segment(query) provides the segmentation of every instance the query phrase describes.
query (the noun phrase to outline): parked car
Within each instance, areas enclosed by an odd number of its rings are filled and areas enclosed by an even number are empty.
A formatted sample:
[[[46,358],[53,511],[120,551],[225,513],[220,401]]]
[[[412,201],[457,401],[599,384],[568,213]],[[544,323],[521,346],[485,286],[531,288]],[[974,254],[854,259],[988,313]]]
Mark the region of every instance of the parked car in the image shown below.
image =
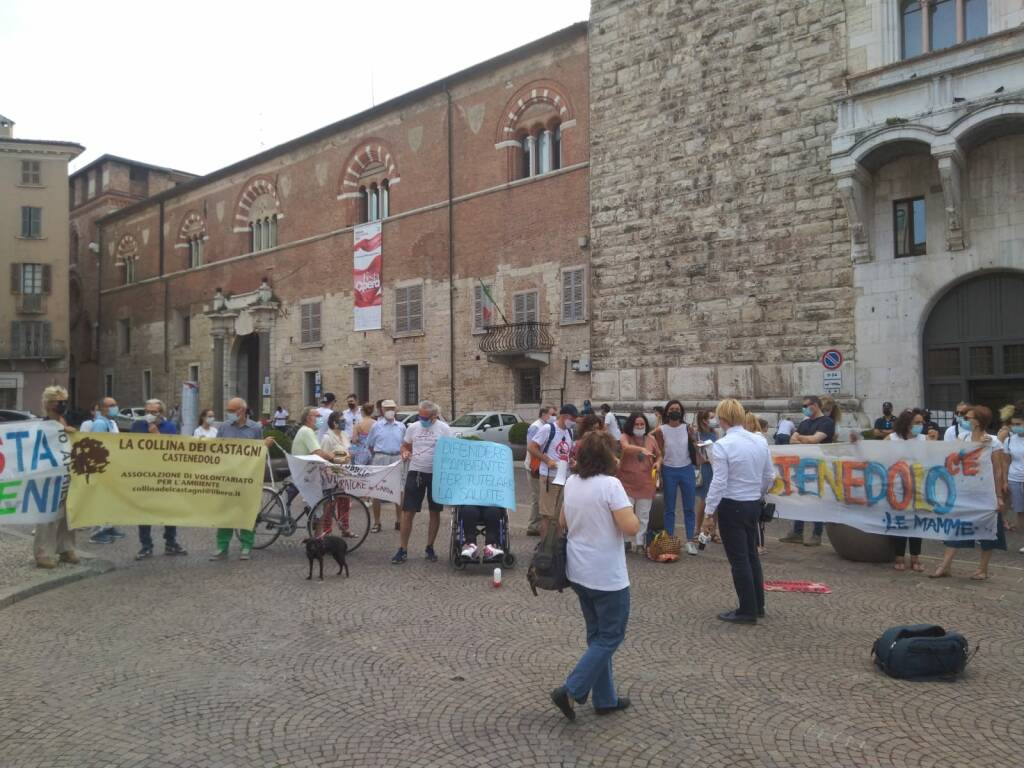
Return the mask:
[[[396,421],[409,425],[418,419],[418,411],[396,411]]]
[[[0,409],[0,423],[35,420],[41,418],[28,411],[23,411],[11,409]]]
[[[128,431],[134,421],[141,420],[145,417],[145,407],[129,407],[127,408],[122,408],[119,414],[115,419],[120,431]]]
[[[482,440],[509,445],[508,435],[511,426],[521,421],[517,415],[509,413],[489,412],[475,412],[462,415],[449,424],[452,434],[459,437],[476,437]]]

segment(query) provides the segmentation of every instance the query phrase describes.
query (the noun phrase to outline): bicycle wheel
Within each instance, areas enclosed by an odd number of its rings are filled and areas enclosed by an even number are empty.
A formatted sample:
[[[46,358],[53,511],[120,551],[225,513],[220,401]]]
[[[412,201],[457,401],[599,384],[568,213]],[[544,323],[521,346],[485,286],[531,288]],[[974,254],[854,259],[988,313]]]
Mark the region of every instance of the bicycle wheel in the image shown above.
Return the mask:
[[[261,506],[254,527],[254,539],[253,548],[258,549],[264,549],[276,541],[281,532],[282,527],[285,521],[285,512],[284,505],[280,497],[271,486],[265,486],[262,491]]]
[[[346,538],[349,553],[355,551],[364,541],[369,533],[370,523],[370,511],[363,499],[344,493],[327,493],[310,512],[307,521],[307,531],[310,537],[319,535],[323,527],[324,519],[330,506],[331,512],[331,528],[335,535],[341,535],[341,525],[344,519],[344,510],[337,508],[348,502],[348,530],[351,535]]]

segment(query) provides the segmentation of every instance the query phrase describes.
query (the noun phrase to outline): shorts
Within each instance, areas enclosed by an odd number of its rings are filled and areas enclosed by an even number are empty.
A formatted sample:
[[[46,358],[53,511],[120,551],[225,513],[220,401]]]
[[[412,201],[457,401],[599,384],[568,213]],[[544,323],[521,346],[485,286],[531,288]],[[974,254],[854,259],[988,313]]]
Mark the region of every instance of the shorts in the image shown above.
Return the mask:
[[[406,482],[408,471],[408,461],[402,460],[400,454],[395,454],[377,453],[372,457],[371,466],[389,466],[397,461],[401,461],[401,476],[400,481],[403,488]]]
[[[1009,480],[1010,504],[1010,510],[1018,515],[1024,515],[1024,481],[1017,481]]]
[[[542,518],[552,519],[557,521],[562,505],[562,498],[563,486],[557,485],[550,481],[548,477],[541,476],[539,479],[539,511]]]
[[[424,496],[428,501],[428,509],[432,512],[439,512],[443,510],[443,505],[435,502],[432,495],[432,473],[428,473],[416,471],[409,471],[407,475],[404,490],[403,511],[413,513],[421,511]]]

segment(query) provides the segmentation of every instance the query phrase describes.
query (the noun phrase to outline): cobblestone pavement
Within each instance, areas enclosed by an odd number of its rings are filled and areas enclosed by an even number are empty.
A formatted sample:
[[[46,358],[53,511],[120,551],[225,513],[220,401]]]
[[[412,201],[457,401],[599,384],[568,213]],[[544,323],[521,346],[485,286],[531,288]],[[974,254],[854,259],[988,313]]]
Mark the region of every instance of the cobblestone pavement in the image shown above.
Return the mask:
[[[0,764],[3,768],[397,766],[780,766],[969,766],[976,768],[1020,766],[1024,752],[1024,560],[1019,533],[1011,536],[1011,552],[997,554],[989,583],[972,583],[966,556],[957,562],[955,579],[930,580],[918,574],[840,561],[827,546],[813,549],[770,542],[765,564],[767,578],[823,580],[835,590],[832,595],[769,594],[767,619],[754,628],[721,624],[715,614],[734,605],[727,566],[720,546],[670,566],[630,559],[634,606],[626,642],[616,657],[617,684],[635,703],[630,711],[601,718],[581,706],[576,723],[565,722],[546,698],[579,656],[584,640],[581,616],[570,594],[531,596],[524,579],[529,539],[519,536],[515,547],[522,559],[500,589],[491,589],[489,571],[456,572],[421,559],[425,518],[414,531],[412,560],[400,568],[388,564],[396,533],[375,534],[350,560],[351,575],[310,582],[298,536],[256,554],[252,562],[207,562],[213,532],[189,531],[182,537],[191,555],[133,563],[134,540],[102,548],[100,553],[124,566],[109,575],[74,583],[0,611]],[[870,643],[889,624],[932,621],[962,630],[981,651],[958,683],[906,683],[889,680],[872,670]]]

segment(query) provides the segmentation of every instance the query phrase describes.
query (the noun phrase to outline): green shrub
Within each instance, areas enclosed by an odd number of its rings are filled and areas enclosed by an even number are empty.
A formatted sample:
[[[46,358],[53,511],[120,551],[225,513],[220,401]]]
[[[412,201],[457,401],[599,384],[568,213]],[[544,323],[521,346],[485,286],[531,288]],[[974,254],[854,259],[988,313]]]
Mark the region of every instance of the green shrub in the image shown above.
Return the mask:
[[[283,432],[278,429],[268,427],[263,430],[263,437],[273,437],[277,443],[277,447],[271,447],[270,452],[272,457],[282,455],[281,449],[290,454],[292,448],[292,439]]]
[[[526,422],[518,422],[509,429],[509,440],[510,444],[519,445],[525,445],[527,441],[527,434],[529,426]]]
[[[873,429],[869,429],[861,431],[861,435],[864,440],[875,440],[879,439],[875,435]]]

